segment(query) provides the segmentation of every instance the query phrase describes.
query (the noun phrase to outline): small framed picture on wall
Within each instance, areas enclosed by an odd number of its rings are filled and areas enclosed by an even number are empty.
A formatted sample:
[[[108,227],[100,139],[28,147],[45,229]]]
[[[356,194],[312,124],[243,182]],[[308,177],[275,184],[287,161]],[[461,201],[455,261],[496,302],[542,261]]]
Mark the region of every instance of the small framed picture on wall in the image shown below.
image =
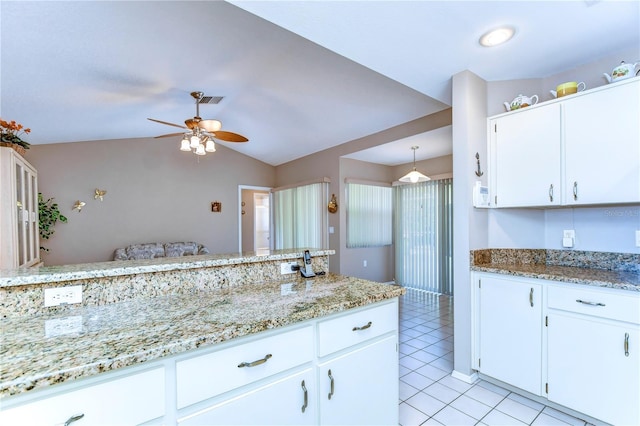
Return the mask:
[[[220,213],[222,208],[222,203],[218,201],[215,201],[211,203],[211,211],[215,213]]]

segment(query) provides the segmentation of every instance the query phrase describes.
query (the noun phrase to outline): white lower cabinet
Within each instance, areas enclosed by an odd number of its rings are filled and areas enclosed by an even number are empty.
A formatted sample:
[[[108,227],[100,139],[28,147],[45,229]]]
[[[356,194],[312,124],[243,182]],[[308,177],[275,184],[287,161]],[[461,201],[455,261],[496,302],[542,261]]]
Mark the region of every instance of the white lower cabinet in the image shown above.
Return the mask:
[[[475,364],[481,373],[536,395],[546,397],[548,401],[614,425],[640,425],[640,317],[640,293],[535,279],[526,279],[500,274],[474,272],[472,278],[475,300],[474,350],[480,361]],[[533,302],[537,309],[523,309],[521,301],[533,289]]]
[[[371,344],[320,364],[319,371],[320,424],[331,425],[398,425],[398,367],[397,336],[390,336]]]
[[[542,310],[542,285],[531,281],[487,276],[478,279],[479,293],[480,338],[479,353],[479,369],[482,373],[511,384],[536,395],[542,395],[542,331],[543,327]]]
[[[640,301],[636,298],[614,297],[609,293],[552,287],[549,290],[548,337],[548,399],[614,425],[640,425],[640,324]],[[618,319],[635,319],[636,324]]]
[[[270,425],[314,425],[317,417],[316,404],[317,387],[315,370],[310,368],[298,373],[284,378],[241,394],[178,420],[178,425],[249,425],[253,424]]]
[[[141,372],[63,392],[7,409],[0,410],[0,424],[5,425],[123,425],[136,425],[163,416],[165,412],[165,373],[163,368],[157,368],[149,371]]]

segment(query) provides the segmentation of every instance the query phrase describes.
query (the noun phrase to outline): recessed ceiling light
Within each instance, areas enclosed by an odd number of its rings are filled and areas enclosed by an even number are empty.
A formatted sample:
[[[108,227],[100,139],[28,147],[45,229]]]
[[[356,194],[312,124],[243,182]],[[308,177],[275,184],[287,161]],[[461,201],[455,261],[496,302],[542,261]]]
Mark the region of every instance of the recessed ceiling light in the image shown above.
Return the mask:
[[[489,31],[480,37],[479,42],[482,46],[489,47],[495,46],[504,43],[513,37],[515,33],[515,28],[506,26]]]

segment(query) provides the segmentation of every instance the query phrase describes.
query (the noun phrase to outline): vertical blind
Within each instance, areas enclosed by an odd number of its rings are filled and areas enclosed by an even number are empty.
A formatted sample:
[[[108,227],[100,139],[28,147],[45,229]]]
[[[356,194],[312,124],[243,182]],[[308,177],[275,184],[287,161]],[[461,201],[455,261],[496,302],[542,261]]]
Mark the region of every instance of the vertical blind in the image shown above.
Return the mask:
[[[381,186],[366,184],[347,183],[347,206],[346,210],[347,218],[347,248],[383,246],[392,244],[392,227],[393,222],[392,215],[393,205],[392,188],[388,186]]]
[[[453,218],[452,197],[452,178],[414,184],[397,186],[395,194],[396,215],[395,220],[396,280],[401,286],[443,294],[452,295],[453,243],[452,222]]]
[[[306,248],[328,248],[328,220],[326,206],[328,202],[328,183],[313,183],[305,185],[273,191],[274,207],[274,223],[275,249]]]

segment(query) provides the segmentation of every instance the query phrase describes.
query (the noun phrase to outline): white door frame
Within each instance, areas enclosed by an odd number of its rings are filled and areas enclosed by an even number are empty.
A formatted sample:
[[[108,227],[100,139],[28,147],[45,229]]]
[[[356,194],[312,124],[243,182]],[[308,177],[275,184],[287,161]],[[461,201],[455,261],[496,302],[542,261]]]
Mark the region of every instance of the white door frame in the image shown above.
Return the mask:
[[[242,189],[270,192],[272,188],[268,187],[245,185],[238,185],[238,198],[237,202],[238,210],[238,251],[242,254],[242,208],[241,204],[242,198]],[[269,237],[270,250],[273,250],[273,222],[272,218],[273,214],[273,209],[271,201],[270,204],[270,210],[269,214],[270,218],[270,228],[269,232],[270,238]]]

